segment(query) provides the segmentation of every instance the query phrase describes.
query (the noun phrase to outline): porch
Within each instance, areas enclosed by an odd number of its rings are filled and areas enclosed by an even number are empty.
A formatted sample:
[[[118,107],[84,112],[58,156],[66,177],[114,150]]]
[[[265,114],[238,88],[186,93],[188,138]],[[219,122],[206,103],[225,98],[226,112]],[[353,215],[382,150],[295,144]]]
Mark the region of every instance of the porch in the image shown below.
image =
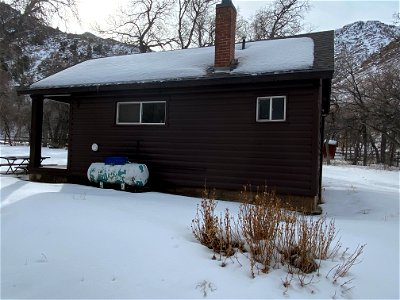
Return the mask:
[[[37,181],[55,183],[59,182],[60,183],[68,182],[69,168],[69,142],[68,144],[66,160],[58,163],[43,164],[43,155],[42,151],[43,137],[43,126],[44,104],[45,99],[47,99],[59,102],[66,103],[65,99],[65,95],[59,96],[35,95],[31,95],[32,103],[31,124],[30,147],[27,169],[29,175],[29,179],[33,181]]]
[[[69,182],[68,177],[68,171],[67,166],[62,166],[56,165],[58,166],[54,166],[32,167],[28,167],[28,170],[29,180],[34,181],[40,182],[55,183],[65,183]]]

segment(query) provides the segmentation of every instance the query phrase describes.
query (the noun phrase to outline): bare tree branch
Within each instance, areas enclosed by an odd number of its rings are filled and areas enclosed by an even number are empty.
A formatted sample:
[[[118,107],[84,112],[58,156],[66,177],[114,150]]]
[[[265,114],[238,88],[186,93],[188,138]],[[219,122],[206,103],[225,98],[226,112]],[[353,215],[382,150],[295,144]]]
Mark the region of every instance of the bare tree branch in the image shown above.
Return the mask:
[[[95,29],[98,33],[109,37],[118,39],[124,42],[138,46],[140,52],[142,53],[151,51],[155,48],[164,48],[172,43],[172,39],[168,37],[168,18],[170,17],[173,4],[173,0],[131,0],[127,8],[120,8],[117,14],[109,17],[106,28],[102,28],[97,25]]]
[[[303,21],[305,13],[307,13],[310,7],[308,0],[303,1],[301,0],[275,0],[274,2],[264,8],[257,11],[251,22],[253,39],[258,40],[294,35],[300,32],[304,27]]]
[[[63,22],[67,25],[71,17],[80,22],[79,14],[77,7],[77,0],[9,0],[5,2],[7,2],[14,8],[21,11],[23,17],[30,17],[34,18],[41,23],[49,25],[54,18],[57,18]]]
[[[214,16],[213,12],[214,10],[214,6],[217,2],[217,0],[179,0],[177,4],[177,36],[176,40],[179,48],[184,49],[188,48],[192,45],[200,46],[200,47],[204,46],[204,37],[207,36],[207,40],[209,40],[210,32],[206,29],[206,25],[211,25],[212,27]]]

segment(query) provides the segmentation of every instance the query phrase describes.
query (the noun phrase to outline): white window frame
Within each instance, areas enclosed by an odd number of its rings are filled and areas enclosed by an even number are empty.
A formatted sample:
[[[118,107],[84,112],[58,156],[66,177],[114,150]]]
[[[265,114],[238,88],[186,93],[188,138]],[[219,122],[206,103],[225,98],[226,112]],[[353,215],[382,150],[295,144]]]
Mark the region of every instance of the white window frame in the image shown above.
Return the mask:
[[[116,120],[116,124],[119,125],[165,125],[166,123],[167,112],[166,111],[166,101],[131,101],[127,102],[121,101],[117,103]],[[148,103],[163,103],[164,105],[164,113],[165,117],[163,123],[144,123],[142,122],[143,108],[143,104],[147,104]],[[119,122],[119,114],[120,104],[138,104],[140,105],[140,109],[139,122]]]
[[[259,122],[282,122],[286,121],[286,113],[287,101],[287,97],[285,96],[267,96],[263,97],[259,97],[257,98],[256,113],[256,121]],[[279,98],[279,99],[283,98],[284,100],[284,112],[283,119],[278,119],[272,120],[272,107],[273,99],[276,99],[274,98]],[[269,117],[269,119],[260,119],[259,116],[260,100],[270,100]]]

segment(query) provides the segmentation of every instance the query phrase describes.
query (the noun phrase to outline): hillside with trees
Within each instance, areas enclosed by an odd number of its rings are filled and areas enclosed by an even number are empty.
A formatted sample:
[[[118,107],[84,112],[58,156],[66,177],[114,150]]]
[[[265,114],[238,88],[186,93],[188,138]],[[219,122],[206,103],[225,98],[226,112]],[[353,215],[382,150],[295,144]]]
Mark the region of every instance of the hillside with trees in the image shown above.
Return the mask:
[[[355,164],[361,163],[365,165],[373,163],[379,163],[392,166],[396,161],[400,147],[400,31],[399,27],[388,25],[375,21],[351,23],[335,32],[335,74],[332,87],[332,93],[331,112],[327,119],[326,138],[338,141],[345,159]]]
[[[133,54],[138,52],[137,47],[112,40],[100,38],[90,33],[80,35],[65,33],[51,27],[43,20],[34,15],[25,14],[0,1],[0,79],[1,95],[0,102],[0,121],[1,135],[4,141],[12,145],[14,141],[26,140],[29,135],[30,125],[30,99],[25,97],[17,97],[14,86],[27,86],[34,82],[85,60],[102,57],[117,55]],[[51,140],[52,145],[56,147],[65,146],[68,132],[68,105],[60,103],[47,102],[44,113],[44,138]]]

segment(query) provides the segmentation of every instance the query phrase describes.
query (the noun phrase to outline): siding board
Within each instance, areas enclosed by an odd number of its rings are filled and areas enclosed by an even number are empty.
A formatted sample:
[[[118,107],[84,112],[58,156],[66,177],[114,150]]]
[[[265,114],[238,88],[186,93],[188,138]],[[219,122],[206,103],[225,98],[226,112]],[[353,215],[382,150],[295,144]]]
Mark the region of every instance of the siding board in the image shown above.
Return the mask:
[[[235,86],[216,86],[209,89],[187,88],[183,90],[173,89],[159,89],[152,91],[127,91],[110,92],[105,95],[97,94],[75,95],[72,107],[70,142],[70,173],[75,176],[85,176],[87,169],[91,162],[101,161],[107,156],[115,155],[128,156],[131,161],[146,163],[150,171],[150,182],[153,187],[172,186],[203,187],[206,180],[208,186],[223,189],[241,189],[244,184],[267,185],[276,188],[277,192],[309,196],[315,196],[315,180],[310,177],[316,175],[315,162],[318,158],[313,150],[319,129],[314,119],[318,115],[315,111],[318,107],[318,85],[316,80],[293,82]],[[121,101],[137,101],[147,101],[162,100],[167,102],[167,116],[166,125],[115,125],[116,102]],[[287,122],[278,122],[256,123],[256,97],[282,95],[287,96]],[[91,143],[99,144],[99,152],[91,152]]]

